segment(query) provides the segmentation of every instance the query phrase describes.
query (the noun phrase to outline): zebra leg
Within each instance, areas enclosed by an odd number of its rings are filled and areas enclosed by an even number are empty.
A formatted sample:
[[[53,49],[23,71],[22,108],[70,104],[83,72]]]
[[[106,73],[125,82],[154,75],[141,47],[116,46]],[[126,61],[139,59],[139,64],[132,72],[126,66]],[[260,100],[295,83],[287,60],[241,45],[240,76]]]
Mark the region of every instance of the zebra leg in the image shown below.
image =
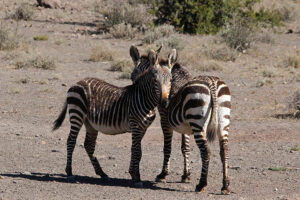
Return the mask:
[[[224,194],[230,194],[229,185],[228,168],[228,139],[226,138],[227,139],[222,139],[218,142],[220,142],[220,155],[223,167],[223,186],[221,190],[221,193]]]
[[[107,179],[108,177],[108,175],[104,173],[99,163],[97,158],[94,155],[95,148],[96,142],[97,137],[98,133],[97,131],[92,131],[88,130],[86,133],[86,136],[84,144],[85,149],[87,153],[94,168],[96,174],[101,176],[103,178]]]
[[[163,127],[164,141],[164,147],[163,151],[164,153],[164,157],[162,171],[158,176],[157,174],[156,181],[159,182],[166,182],[166,177],[169,173],[170,162],[169,158],[170,159],[172,145],[172,141],[173,131],[169,128],[165,128],[167,127],[161,126]]]
[[[210,149],[209,149],[207,140],[203,136],[203,132],[194,132],[194,137],[198,147],[199,147],[201,154],[202,164],[202,168],[201,177],[199,183],[196,187],[195,191],[198,192],[202,192],[207,185],[207,181],[208,171],[210,156]]]
[[[185,183],[189,183],[190,181],[190,169],[189,164],[190,148],[189,142],[190,138],[189,135],[185,134],[182,134],[182,141],[181,148],[182,154],[184,158],[184,171],[182,177],[181,182]]]
[[[76,131],[72,128],[74,128],[71,124],[71,128],[67,141],[67,162],[65,171],[66,171],[68,177],[71,177],[73,175],[72,172],[72,155],[76,144],[76,140],[79,132],[79,130],[76,130]]]
[[[141,141],[144,135],[145,131],[140,131],[136,130],[132,132],[132,139],[131,156],[131,160],[130,165],[129,172],[136,187],[143,187],[143,185],[140,178],[139,165],[140,161],[142,157]]]

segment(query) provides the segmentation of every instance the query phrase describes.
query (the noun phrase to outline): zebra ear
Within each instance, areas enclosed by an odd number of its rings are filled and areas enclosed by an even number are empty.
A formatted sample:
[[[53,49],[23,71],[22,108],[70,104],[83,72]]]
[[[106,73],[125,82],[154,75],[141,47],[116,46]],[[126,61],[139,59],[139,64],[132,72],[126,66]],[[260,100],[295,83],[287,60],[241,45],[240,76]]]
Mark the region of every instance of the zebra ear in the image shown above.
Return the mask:
[[[156,63],[158,59],[157,53],[153,50],[151,49],[148,54],[148,58],[150,63],[150,66],[152,66],[156,65]]]
[[[138,50],[137,47],[133,46],[131,46],[130,49],[130,55],[133,61],[135,66],[137,66],[138,60],[140,59],[140,55]]]
[[[177,59],[177,53],[176,49],[172,49],[172,51],[169,55],[168,58],[168,62],[169,68],[173,68],[172,67],[176,61]]]

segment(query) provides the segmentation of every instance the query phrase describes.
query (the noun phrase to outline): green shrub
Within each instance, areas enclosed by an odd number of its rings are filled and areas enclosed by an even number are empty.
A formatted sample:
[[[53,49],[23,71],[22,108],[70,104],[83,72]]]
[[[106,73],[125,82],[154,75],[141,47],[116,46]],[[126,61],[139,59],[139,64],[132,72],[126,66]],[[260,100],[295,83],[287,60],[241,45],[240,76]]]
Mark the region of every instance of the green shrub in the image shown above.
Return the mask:
[[[131,24],[127,24],[127,25],[124,23],[120,23],[122,24],[115,25],[109,29],[109,33],[115,38],[132,39],[134,38],[137,32],[137,29],[132,27]]]
[[[262,8],[255,12],[254,5],[261,0],[225,0],[227,1],[219,0],[191,0],[187,1],[177,0],[166,0],[153,7],[154,12],[157,17],[155,21],[158,24],[169,23],[174,26],[181,32],[195,34],[214,34],[220,31],[235,15],[241,18],[251,19],[258,25],[262,24],[265,26],[269,25],[274,26],[280,25],[283,18],[281,13],[277,10],[271,10]]]
[[[33,17],[33,13],[34,15],[33,9],[31,5],[27,3],[22,3],[16,10],[11,17],[16,20],[31,20]]]
[[[4,29],[0,26],[0,50],[11,50],[16,48],[20,45],[19,44],[17,36],[12,37],[8,30]]]

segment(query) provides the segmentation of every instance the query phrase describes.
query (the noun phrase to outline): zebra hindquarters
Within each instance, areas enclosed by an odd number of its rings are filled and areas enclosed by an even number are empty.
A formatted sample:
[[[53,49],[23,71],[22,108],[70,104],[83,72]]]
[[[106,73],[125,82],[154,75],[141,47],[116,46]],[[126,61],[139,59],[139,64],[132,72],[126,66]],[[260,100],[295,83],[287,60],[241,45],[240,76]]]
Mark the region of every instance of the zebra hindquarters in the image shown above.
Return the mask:
[[[228,157],[229,159],[228,150],[228,137],[230,122],[231,101],[231,97],[229,88],[226,86],[224,82],[219,83],[219,84],[217,96],[218,112],[218,116],[219,128],[218,133],[220,148],[220,155],[222,163],[223,171],[223,185],[221,191],[222,194],[228,194],[230,193],[229,186],[228,165]]]

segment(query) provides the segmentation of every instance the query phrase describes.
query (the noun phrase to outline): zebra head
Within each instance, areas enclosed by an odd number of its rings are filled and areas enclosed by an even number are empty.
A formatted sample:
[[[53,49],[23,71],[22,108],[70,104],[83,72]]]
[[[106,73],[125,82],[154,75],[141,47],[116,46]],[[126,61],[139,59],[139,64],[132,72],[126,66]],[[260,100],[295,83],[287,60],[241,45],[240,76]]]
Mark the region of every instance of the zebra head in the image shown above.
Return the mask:
[[[161,59],[160,60],[158,56],[162,47],[162,46],[157,50],[156,51],[152,50],[149,51],[148,56],[144,56],[140,57],[139,53],[136,47],[132,46],[130,49],[130,54],[134,63],[135,67],[131,75],[131,78],[134,83],[138,78],[144,72],[148,69],[152,69],[151,70],[154,75],[155,81],[158,83],[159,87],[157,87],[156,92],[161,98],[160,99],[160,105],[163,107],[167,106],[171,85],[171,81],[172,77],[171,70],[176,61],[177,54],[175,49],[174,48],[168,57],[168,60]]]

